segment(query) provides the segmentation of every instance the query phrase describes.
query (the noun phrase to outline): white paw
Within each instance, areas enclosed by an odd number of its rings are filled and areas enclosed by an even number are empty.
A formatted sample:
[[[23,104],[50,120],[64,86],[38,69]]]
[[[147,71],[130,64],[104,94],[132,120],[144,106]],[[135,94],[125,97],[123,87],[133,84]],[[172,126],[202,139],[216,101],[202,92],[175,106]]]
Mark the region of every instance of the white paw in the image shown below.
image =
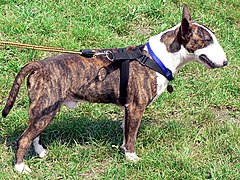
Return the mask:
[[[127,150],[125,146],[125,142],[122,143],[124,144],[120,147],[125,153],[126,155]]]
[[[126,152],[125,154],[126,160],[134,162],[137,162],[141,159],[136,155],[135,151],[134,153]]]
[[[31,173],[31,169],[25,164],[23,163],[19,163],[21,164],[15,164],[15,170],[20,173],[25,174]]]
[[[41,158],[45,157],[47,154],[47,150],[43,148],[44,147],[40,144],[39,143],[39,136],[33,140],[33,144],[35,151],[39,156]]]
[[[49,152],[45,149],[44,149],[39,153],[39,157],[42,158],[46,157],[48,153]]]

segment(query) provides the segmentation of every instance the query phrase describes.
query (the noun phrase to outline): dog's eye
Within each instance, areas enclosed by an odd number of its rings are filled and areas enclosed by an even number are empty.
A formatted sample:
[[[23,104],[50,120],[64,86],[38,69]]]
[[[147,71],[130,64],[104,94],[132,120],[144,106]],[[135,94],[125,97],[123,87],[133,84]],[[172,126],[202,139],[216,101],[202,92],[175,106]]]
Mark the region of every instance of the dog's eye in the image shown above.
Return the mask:
[[[202,41],[206,42],[210,42],[208,43],[213,42],[213,39],[211,38],[206,38]]]
[[[205,39],[205,41],[210,42],[213,40],[211,39]]]

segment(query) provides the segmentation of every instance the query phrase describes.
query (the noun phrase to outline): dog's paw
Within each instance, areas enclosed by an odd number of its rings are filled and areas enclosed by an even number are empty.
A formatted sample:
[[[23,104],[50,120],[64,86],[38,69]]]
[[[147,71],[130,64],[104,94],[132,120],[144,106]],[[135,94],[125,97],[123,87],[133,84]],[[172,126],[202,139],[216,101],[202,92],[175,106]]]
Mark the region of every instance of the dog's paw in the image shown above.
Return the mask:
[[[141,159],[136,155],[135,151],[134,153],[126,152],[125,155],[127,161],[131,161],[136,163],[137,162]]]
[[[39,138],[38,136],[35,140],[34,138],[33,144],[35,151],[39,156],[41,158],[45,157],[47,154],[48,153],[46,149],[45,150],[41,144],[39,144]]]
[[[28,174],[31,173],[31,169],[25,164],[23,163],[19,163],[21,164],[15,164],[15,170],[20,173],[24,174]]]
[[[40,158],[43,158],[47,156],[48,152],[46,149],[44,149],[38,154]]]

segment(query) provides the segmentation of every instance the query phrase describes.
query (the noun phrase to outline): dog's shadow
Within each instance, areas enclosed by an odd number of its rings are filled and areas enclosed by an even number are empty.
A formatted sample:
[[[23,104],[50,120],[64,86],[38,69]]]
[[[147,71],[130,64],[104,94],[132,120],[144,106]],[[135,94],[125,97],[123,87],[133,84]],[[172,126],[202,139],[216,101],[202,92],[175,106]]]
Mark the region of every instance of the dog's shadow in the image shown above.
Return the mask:
[[[122,130],[121,126],[122,120],[114,120],[105,118],[95,119],[90,116],[75,116],[68,113],[67,117],[63,115],[60,116],[52,122],[42,135],[42,140],[45,145],[49,145],[55,141],[59,141],[70,146],[77,143],[83,145],[89,142],[95,141],[108,142],[112,144],[119,144],[122,140]]]
[[[73,146],[77,144],[85,145],[90,143],[90,144],[94,142],[94,144],[99,142],[117,146],[121,146],[123,138],[121,124],[122,120],[120,116],[118,120],[114,120],[106,118],[95,119],[90,116],[79,115],[74,115],[70,112],[65,112],[55,117],[51,123],[44,131],[41,135],[41,141],[44,146],[48,148],[55,143],[59,144],[63,144],[68,147]],[[14,152],[16,152],[17,144],[17,140],[24,131],[27,126],[23,125],[10,132],[7,137],[2,137],[1,141],[5,141],[8,148],[12,148]],[[26,154],[25,159],[31,159],[32,156],[36,156],[36,154],[32,146],[31,146]]]

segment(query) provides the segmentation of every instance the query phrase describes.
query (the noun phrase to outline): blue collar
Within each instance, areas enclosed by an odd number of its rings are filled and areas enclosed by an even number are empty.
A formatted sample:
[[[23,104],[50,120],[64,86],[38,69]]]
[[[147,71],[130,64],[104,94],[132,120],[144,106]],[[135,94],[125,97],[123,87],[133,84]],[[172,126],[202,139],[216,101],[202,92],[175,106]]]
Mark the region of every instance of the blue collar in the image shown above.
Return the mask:
[[[158,65],[162,70],[164,74],[165,77],[170,81],[172,81],[174,78],[172,73],[171,70],[170,70],[167,68],[165,66],[162,62],[153,51],[150,46],[149,42],[146,43],[146,44],[148,51],[148,52],[152,58]]]

